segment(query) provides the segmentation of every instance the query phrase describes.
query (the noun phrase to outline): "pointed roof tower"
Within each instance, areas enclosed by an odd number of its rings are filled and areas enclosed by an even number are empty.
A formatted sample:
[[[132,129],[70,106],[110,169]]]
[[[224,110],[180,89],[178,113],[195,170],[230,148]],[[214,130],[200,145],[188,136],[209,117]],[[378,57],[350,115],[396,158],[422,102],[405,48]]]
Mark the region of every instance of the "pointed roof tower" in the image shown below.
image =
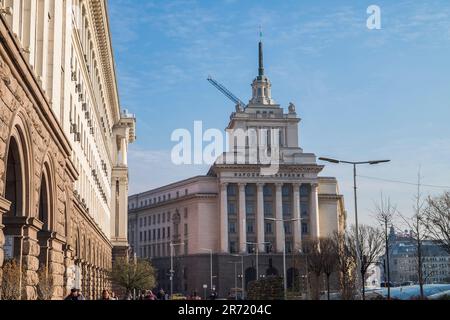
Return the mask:
[[[263,44],[262,37],[262,32],[260,32],[259,51],[259,64],[258,75],[252,84],[252,98],[250,101],[249,106],[257,106],[266,105],[268,106],[276,104],[271,97],[271,84],[269,78],[265,75],[264,62]]]

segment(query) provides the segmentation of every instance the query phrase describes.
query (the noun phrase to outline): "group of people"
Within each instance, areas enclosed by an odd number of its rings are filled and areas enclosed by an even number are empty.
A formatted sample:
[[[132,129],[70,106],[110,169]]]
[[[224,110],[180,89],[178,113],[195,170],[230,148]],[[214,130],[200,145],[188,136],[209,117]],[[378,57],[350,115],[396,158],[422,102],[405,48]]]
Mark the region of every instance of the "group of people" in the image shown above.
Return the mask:
[[[81,289],[73,288],[70,293],[64,300],[69,301],[79,301],[86,300],[82,293],[81,294]],[[113,292],[110,293],[109,291],[105,289],[102,293],[102,296],[100,300],[119,300],[115,293]]]
[[[125,300],[171,300],[171,296],[162,289],[160,289],[156,294],[151,290],[144,290],[139,293],[137,297],[134,298],[130,292],[125,298]],[[73,288],[70,293],[65,299],[71,301],[79,301],[86,300],[82,293],[80,289]],[[105,289],[102,293],[100,300],[119,300],[115,293]],[[198,295],[196,291],[193,291],[192,294],[186,296],[186,300],[202,300],[202,298]],[[217,293],[213,290],[209,298],[211,300],[217,299]]]
[[[160,289],[157,294],[154,294],[152,290],[143,290],[137,298],[137,300],[170,300],[169,294],[165,293],[166,292],[162,289]]]
[[[110,293],[108,290],[103,290],[102,295],[101,301],[102,300],[119,300],[115,293],[113,292]]]

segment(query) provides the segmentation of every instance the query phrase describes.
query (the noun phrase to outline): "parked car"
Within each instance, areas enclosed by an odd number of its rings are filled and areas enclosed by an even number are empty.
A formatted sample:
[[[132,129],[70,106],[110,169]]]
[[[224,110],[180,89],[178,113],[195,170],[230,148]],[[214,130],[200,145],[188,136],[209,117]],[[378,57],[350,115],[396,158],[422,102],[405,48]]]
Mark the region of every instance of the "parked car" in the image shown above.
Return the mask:
[[[173,294],[171,298],[171,300],[187,300],[187,297],[182,294],[178,293],[174,294]]]

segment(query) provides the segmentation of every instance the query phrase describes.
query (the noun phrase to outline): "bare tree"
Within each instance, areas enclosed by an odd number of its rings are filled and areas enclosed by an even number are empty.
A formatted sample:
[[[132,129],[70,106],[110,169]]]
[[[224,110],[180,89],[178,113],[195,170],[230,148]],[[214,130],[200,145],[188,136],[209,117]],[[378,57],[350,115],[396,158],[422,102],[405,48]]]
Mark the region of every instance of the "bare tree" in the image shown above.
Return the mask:
[[[380,230],[370,226],[364,225],[360,225],[358,229],[359,242],[360,266],[360,272],[362,280],[362,292],[363,300],[365,300],[365,283],[367,272],[370,266],[376,263],[376,262],[383,252],[384,246],[384,242],[382,234]],[[351,242],[356,246],[356,227],[352,226],[350,233]],[[352,251],[356,253],[356,250],[352,250]]]
[[[38,299],[41,300],[50,300],[53,298],[54,288],[54,282],[52,277],[49,273],[49,269],[44,265],[41,265],[38,271],[37,272],[39,280],[37,287]]]
[[[353,300],[356,295],[356,270],[357,266],[356,259],[356,254],[354,251],[354,243],[351,243],[352,239],[345,233],[335,232],[333,236],[333,240],[335,248],[334,250],[337,254],[337,269],[339,274],[339,278],[341,294],[341,300]]]
[[[446,251],[450,254],[450,192],[446,192],[442,195],[437,197],[429,197],[427,200],[427,206],[424,211],[424,216],[426,221],[426,225],[429,237],[435,241],[441,244]]]
[[[333,239],[329,238],[324,238],[320,240],[320,251],[322,258],[322,266],[323,272],[326,277],[327,293],[327,297],[330,301],[330,280],[332,273],[336,271],[337,263],[338,258],[336,248]]]
[[[424,212],[424,208],[425,202],[422,195],[421,190],[421,176],[419,170],[418,176],[417,193],[414,198],[414,215],[411,217],[407,217],[401,214],[399,214],[403,221],[405,225],[409,228],[411,235],[416,247],[417,267],[417,276],[420,289],[420,298],[424,300],[424,288],[425,278],[423,264],[424,264],[423,249],[423,245],[424,241],[428,239],[428,233],[426,221],[426,216]]]
[[[388,295],[387,298],[389,299],[391,298],[390,277],[390,253],[389,232],[390,228],[393,224],[394,217],[397,210],[396,206],[392,205],[389,198],[385,199],[381,193],[381,199],[379,204],[375,204],[375,218],[382,228],[382,232],[384,240],[385,252],[385,284],[387,284]]]
[[[323,272],[323,259],[322,255],[320,251],[320,240],[310,240],[304,242],[303,247],[303,252],[308,255],[308,267],[309,271],[313,274],[314,278],[310,281],[311,289],[311,296],[312,300],[320,300],[320,277]]]
[[[18,263],[14,260],[9,260],[4,262],[2,269],[2,280],[0,283],[0,300],[19,300],[21,296],[20,287],[20,277],[23,276],[24,270],[21,271]]]

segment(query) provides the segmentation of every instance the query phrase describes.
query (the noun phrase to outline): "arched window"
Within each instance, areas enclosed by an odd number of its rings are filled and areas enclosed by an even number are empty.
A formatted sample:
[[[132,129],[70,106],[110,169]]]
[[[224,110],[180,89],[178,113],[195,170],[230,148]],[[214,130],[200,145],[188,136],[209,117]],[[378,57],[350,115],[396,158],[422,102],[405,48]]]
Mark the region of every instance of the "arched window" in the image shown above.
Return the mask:
[[[14,216],[21,216],[23,213],[23,193],[24,189],[23,180],[23,175],[22,160],[20,156],[19,148],[15,138],[11,138],[9,147],[7,163],[6,180],[6,189],[5,196],[7,200],[11,202],[11,207],[9,215]]]

